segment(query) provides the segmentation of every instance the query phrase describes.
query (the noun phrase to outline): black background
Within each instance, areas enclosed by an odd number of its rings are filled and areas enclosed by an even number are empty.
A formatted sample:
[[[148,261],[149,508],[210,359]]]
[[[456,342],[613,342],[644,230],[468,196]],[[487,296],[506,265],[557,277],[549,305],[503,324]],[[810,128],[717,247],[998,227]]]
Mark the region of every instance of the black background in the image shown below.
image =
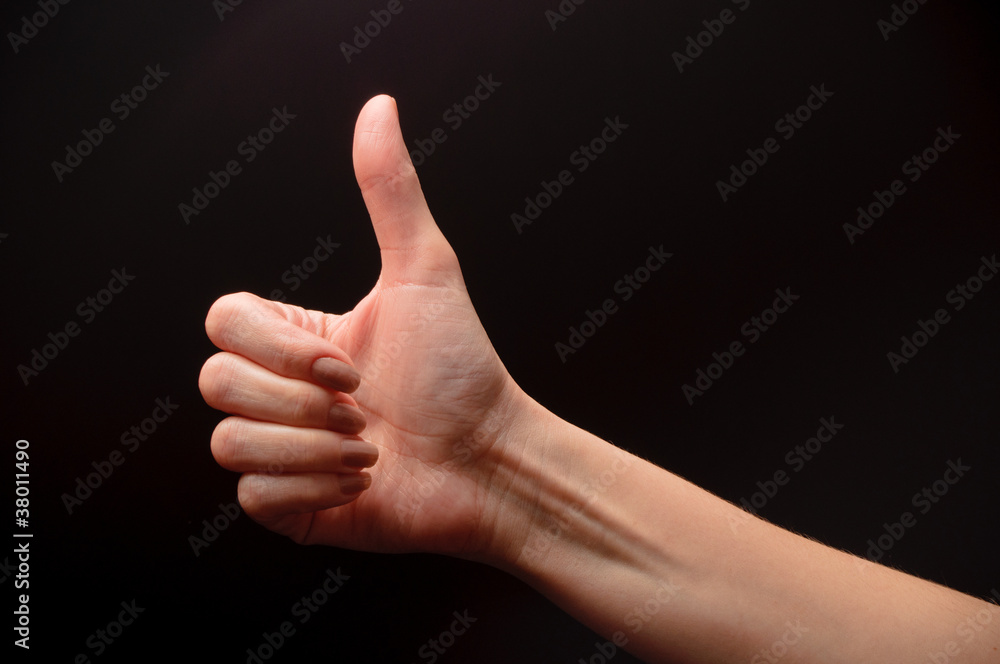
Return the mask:
[[[210,1],[82,2],[67,3],[16,55],[5,39],[2,136],[3,450],[11,473],[16,439],[31,441],[31,652],[15,654],[45,661],[157,659],[240,662],[291,614],[291,606],[338,567],[352,578],[271,660],[426,662],[417,651],[464,609],[479,619],[440,662],[572,662],[592,656],[598,637],[519,582],[484,566],[426,555],[387,556],[295,545],[240,516],[196,557],[189,542],[235,497],[236,476],[215,465],[207,443],[220,414],[205,406],[196,387],[200,365],[213,351],[202,327],[209,304],[226,292],[283,289],[291,302],[326,311],[347,311],[374,284],[379,268],[377,245],[353,177],[350,148],[356,114],[369,97],[385,91],[397,99],[408,144],[444,127],[449,137],[418,169],[432,212],[456,249],[482,322],[517,382],[552,411],[733,501],[750,497],[818,427],[820,418],[834,416],[845,428],[759,511],[768,519],[859,555],[912,505],[911,495],[941,479],[950,459],[973,467],[885,556],[892,565],[979,596],[998,588],[998,281],[990,282],[959,312],[945,298],[998,251],[996,13],[986,2],[928,2],[886,41],[875,24],[893,11],[889,2],[751,2],[745,13],[729,2],[584,3],[553,31],[544,15],[557,1],[479,2],[404,0],[404,10],[348,64],[338,47],[386,3],[246,0],[220,20]],[[237,152],[237,145],[285,105],[297,118],[202,212],[186,225],[177,209]],[[870,229],[850,243],[842,226],[901,174],[901,165],[949,126],[962,137]],[[564,364],[553,348],[661,243],[674,257]],[[715,185],[822,83],[835,95],[725,204]],[[517,232],[509,217],[569,164],[569,154],[599,134],[607,116],[629,127],[534,223]],[[692,406],[680,390],[772,302],[777,287],[801,298]],[[896,374],[885,357],[940,307],[952,312],[951,321]],[[117,128],[60,184],[50,165],[106,116]],[[681,74],[670,57],[726,7],[738,18]],[[61,497],[117,448],[126,461],[69,515]],[[155,399],[169,397],[180,409],[132,454],[119,441],[122,432],[151,415]],[[25,386],[17,369],[71,320],[83,331]],[[110,103],[157,65],[170,74],[125,121],[109,112]],[[489,74],[502,84],[458,130],[450,129],[441,116]],[[146,611],[100,657],[86,642],[132,599]],[[123,267],[136,279],[88,325],[75,310]],[[318,235],[342,245],[293,293],[281,275],[311,254]],[[4,34],[39,9],[30,1],[5,3]]]

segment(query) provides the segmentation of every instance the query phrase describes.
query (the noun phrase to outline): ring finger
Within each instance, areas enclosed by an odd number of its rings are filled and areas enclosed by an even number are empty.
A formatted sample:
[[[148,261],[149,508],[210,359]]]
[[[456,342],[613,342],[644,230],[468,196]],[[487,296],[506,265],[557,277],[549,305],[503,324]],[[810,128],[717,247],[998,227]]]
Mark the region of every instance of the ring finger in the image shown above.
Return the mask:
[[[211,448],[216,461],[223,467],[236,472],[297,473],[311,472],[320,473],[353,473],[372,466],[377,462],[379,454],[376,445],[355,437],[320,429],[301,428],[246,419],[241,417],[228,417],[219,424],[212,435]]]

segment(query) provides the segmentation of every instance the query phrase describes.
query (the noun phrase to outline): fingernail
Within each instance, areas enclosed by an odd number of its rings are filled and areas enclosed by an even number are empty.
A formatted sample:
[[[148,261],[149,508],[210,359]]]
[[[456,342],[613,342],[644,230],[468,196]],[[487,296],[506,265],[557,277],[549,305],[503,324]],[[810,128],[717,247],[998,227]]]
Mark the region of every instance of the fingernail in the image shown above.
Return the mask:
[[[328,413],[327,429],[334,431],[349,434],[357,434],[364,430],[367,424],[364,414],[357,408],[344,404],[333,404]]]
[[[371,483],[371,476],[366,473],[359,473],[361,474],[341,476],[340,481],[340,487],[343,494],[347,495],[358,494],[370,487]]]
[[[338,360],[328,357],[317,359],[312,366],[312,374],[315,380],[327,387],[340,391],[349,393],[355,391],[360,384],[361,380],[360,374],[350,365]]]
[[[375,445],[367,441],[352,439],[345,439],[342,444],[342,461],[344,465],[355,468],[365,468],[374,466],[378,459],[379,455],[379,450]]]

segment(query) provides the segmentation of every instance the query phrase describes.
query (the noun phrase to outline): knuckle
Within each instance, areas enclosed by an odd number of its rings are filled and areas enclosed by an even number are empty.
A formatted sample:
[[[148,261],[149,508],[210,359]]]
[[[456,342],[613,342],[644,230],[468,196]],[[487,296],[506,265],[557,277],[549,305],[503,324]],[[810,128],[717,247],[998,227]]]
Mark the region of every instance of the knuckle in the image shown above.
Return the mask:
[[[320,404],[315,391],[303,385],[301,388],[294,391],[289,406],[289,414],[294,422],[301,423],[314,423],[325,427],[325,420],[320,413],[324,406]]]
[[[243,436],[243,422],[240,418],[230,417],[221,421],[215,429],[211,438],[211,451],[217,463],[226,468],[232,469],[231,467],[239,465],[245,455]]]
[[[283,335],[276,338],[268,350],[271,357],[271,363],[286,375],[294,375],[298,373],[308,373],[306,361],[312,357],[314,353],[312,345],[303,339],[288,335]]]
[[[241,317],[255,305],[256,296],[246,292],[240,292],[222,296],[213,303],[208,312],[205,325],[208,336],[217,346],[223,346],[231,331]]]
[[[362,193],[384,191],[391,194],[401,189],[414,186],[417,180],[416,170],[410,162],[400,163],[396,169],[388,173],[380,172],[371,174],[359,180],[359,187]]]
[[[237,490],[238,500],[245,513],[256,521],[266,520],[272,516],[273,510],[270,499],[272,493],[269,489],[267,479],[256,474],[248,473],[240,477]]]
[[[203,366],[199,376],[199,388],[205,401],[211,406],[218,409],[223,409],[229,402],[233,387],[236,381],[236,367],[234,355],[225,352],[215,354],[208,359]]]

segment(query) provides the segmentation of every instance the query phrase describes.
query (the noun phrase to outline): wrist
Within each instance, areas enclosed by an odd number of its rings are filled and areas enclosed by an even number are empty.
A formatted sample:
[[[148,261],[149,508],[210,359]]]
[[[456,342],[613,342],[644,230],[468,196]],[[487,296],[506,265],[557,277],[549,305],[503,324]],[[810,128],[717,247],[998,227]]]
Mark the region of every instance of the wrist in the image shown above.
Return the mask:
[[[608,502],[600,500],[616,489],[616,485],[626,482],[625,475],[635,464],[644,462],[621,449],[567,422],[543,407],[518,388],[510,397],[502,427],[498,432],[490,462],[491,474],[483,507],[484,547],[475,559],[527,579],[554,558],[575,556],[580,551],[618,557],[619,552],[606,551],[608,533],[628,528],[614,511],[604,509]]]

